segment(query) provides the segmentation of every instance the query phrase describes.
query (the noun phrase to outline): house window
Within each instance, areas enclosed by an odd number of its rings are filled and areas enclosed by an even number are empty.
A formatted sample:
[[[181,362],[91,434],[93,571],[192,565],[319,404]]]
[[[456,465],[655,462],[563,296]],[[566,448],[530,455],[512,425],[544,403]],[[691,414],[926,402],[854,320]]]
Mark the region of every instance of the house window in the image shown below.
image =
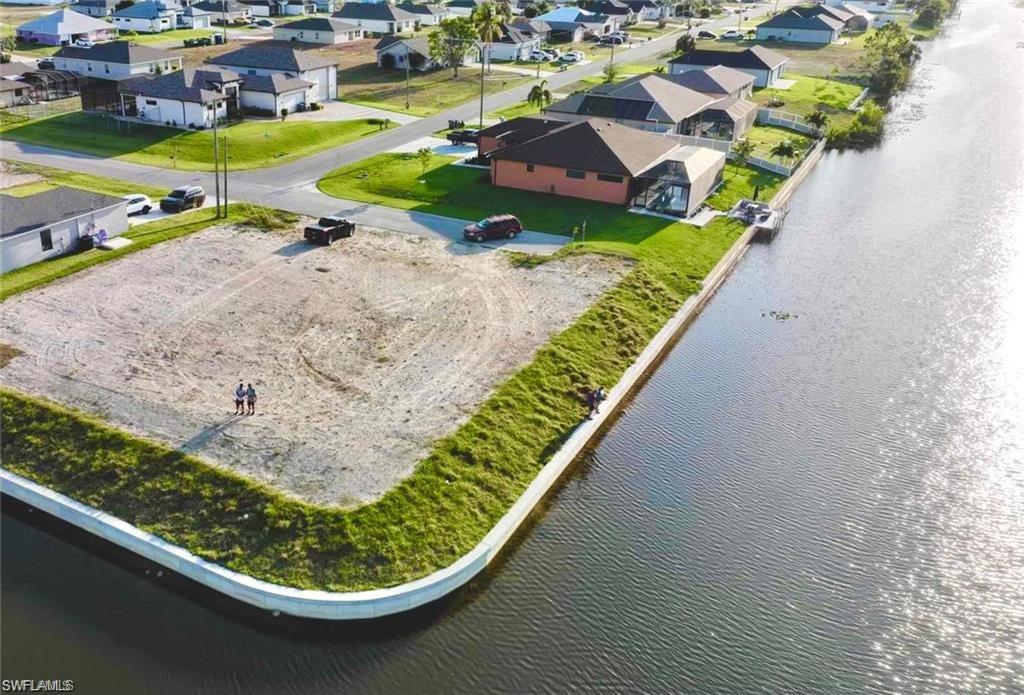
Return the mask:
[[[250,75],[257,75],[256,70],[253,70],[251,69],[246,72]]]
[[[104,64],[104,72],[107,74],[109,74],[110,70],[109,68],[109,64]]]
[[[597,179],[600,181],[615,183],[621,183],[624,181],[622,176],[602,174],[597,174]]]
[[[53,246],[51,230],[47,229],[40,231],[40,237],[42,249],[44,251],[48,251],[53,249]]]
[[[566,175],[568,178],[579,179],[586,179],[586,172],[581,170],[567,169],[566,171]]]
[[[533,164],[527,164],[526,167],[526,171],[531,173],[535,171],[535,165]]]
[[[157,101],[148,99],[145,102],[147,106],[155,106],[157,105]]]

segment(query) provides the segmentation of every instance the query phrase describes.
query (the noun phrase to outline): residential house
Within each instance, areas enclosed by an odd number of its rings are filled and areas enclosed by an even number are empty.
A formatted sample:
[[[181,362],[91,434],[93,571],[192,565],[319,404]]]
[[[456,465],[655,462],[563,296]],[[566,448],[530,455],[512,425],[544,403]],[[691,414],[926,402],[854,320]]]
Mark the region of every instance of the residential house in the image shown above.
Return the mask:
[[[235,71],[216,68],[193,69],[188,68],[151,78],[141,77],[123,81],[119,85],[122,116],[177,127],[207,128],[213,125],[215,119],[219,121],[240,108],[239,97],[242,79]]]
[[[411,70],[426,71],[437,66],[430,57],[428,40],[424,37],[403,38],[395,35],[390,35],[382,38],[375,46],[377,65],[382,68],[404,69],[408,66]]]
[[[33,94],[33,87],[31,84],[14,79],[2,79],[0,82],[0,108],[8,108],[13,106],[26,105],[34,103]]]
[[[754,87],[766,87],[771,85],[782,76],[789,58],[784,55],[763,46],[754,46],[740,51],[698,49],[676,57],[668,61],[669,74],[674,75],[693,70],[701,70],[720,65],[751,74],[755,78]]]
[[[669,18],[671,12],[672,6],[668,4],[660,4],[654,0],[624,0],[625,4],[629,6],[637,17],[638,21],[658,21]]]
[[[5,212],[0,218],[0,272],[4,273],[47,259],[75,251],[83,244],[92,245],[91,236],[111,238],[120,235],[128,229],[125,199],[68,187],[58,187],[22,197],[0,194],[0,206]]]
[[[0,80],[19,80],[22,76],[37,70],[36,66],[21,62],[15,61],[7,63],[0,63]]]
[[[283,74],[305,80],[316,85],[314,100],[318,102],[337,99],[337,67],[339,60],[337,55],[320,48],[313,44],[305,44],[288,41],[268,40],[249,42],[239,48],[206,61],[216,66],[236,71],[242,75],[260,75]]]
[[[239,0],[244,4],[250,7],[254,17],[289,16],[301,16],[305,14],[313,14],[319,11],[317,4],[312,0]]]
[[[118,0],[77,0],[69,6],[69,9],[91,17],[104,18],[111,16],[114,12]]]
[[[347,2],[336,12],[332,16],[361,28],[368,33],[383,34],[392,34],[410,32],[415,31],[420,16],[385,2],[375,3],[365,3]]]
[[[244,112],[270,116],[278,116],[283,112],[293,113],[301,110],[318,101],[316,94],[316,85],[306,80],[280,73],[268,75],[243,75],[240,96],[240,103]]]
[[[826,45],[838,40],[844,28],[843,22],[824,12],[818,11],[814,8],[793,7],[757,25],[755,38],[760,41],[782,41],[807,44]]]
[[[560,42],[578,42],[587,34],[602,35],[610,33],[618,29],[619,20],[608,16],[593,13],[571,6],[565,6],[552,10],[533,19],[547,23],[551,29],[550,40]]]
[[[883,14],[892,11],[896,5],[896,0],[824,0],[824,4],[832,6],[842,6],[851,5],[875,14]]]
[[[539,38],[542,44],[550,40],[551,30],[551,26],[546,22],[535,18],[517,17],[512,20],[512,26],[522,34],[528,36]]]
[[[332,17],[308,17],[274,27],[273,35],[275,40],[294,41],[322,44],[338,44],[360,39],[364,37],[364,29]]]
[[[115,12],[112,17],[113,24],[120,31],[133,31],[145,33],[156,33],[177,29],[176,15],[174,9],[163,2],[152,0],[146,0],[131,5]]]
[[[875,15],[856,5],[848,4],[839,6],[827,5],[815,5],[810,9],[815,12],[827,14],[838,20],[843,22],[845,31],[852,32],[864,32],[875,24]]]
[[[458,16],[471,16],[472,14],[479,5],[483,4],[484,0],[451,0],[445,5],[450,14]]]
[[[751,96],[755,79],[751,74],[720,65],[703,69],[690,70],[683,73],[666,75],[667,79],[695,91],[712,96],[719,99],[730,97],[735,98],[743,98]]]
[[[253,11],[251,7],[235,0],[202,0],[191,5],[193,7],[209,13],[213,24],[228,24],[247,21],[253,17]]]
[[[199,8],[194,5],[188,5],[175,10],[177,24],[179,28],[202,29],[211,27],[212,23],[212,16],[209,12]]]
[[[80,39],[96,42],[111,40],[117,37],[117,29],[107,22],[65,8],[58,11],[29,21],[18,26],[16,30],[17,39],[22,42],[56,46],[69,45]]]
[[[492,185],[608,203],[638,206],[657,213],[685,217],[695,212],[721,181],[726,154],[711,149],[680,145],[675,139],[608,122],[601,119],[587,119],[552,129],[524,142],[492,150],[489,154]]]
[[[119,80],[142,75],[150,75],[171,72],[182,69],[182,58],[179,54],[149,46],[136,44],[126,40],[119,40],[86,48],[71,46],[62,47],[53,57],[54,65],[57,70],[66,70],[81,76],[112,80]]]
[[[542,41],[540,37],[522,32],[514,24],[501,24],[501,36],[499,40],[489,44],[488,53],[488,60],[511,61],[519,61],[528,60],[533,51],[540,48]]]
[[[567,121],[543,116],[530,116],[509,119],[487,127],[478,131],[478,156],[483,157],[498,149],[523,143],[567,124]]]
[[[629,5],[621,0],[582,0],[578,4],[579,7],[595,14],[604,15],[615,18],[618,22],[619,26],[625,26],[633,24],[638,21],[637,15]]]
[[[412,2],[404,2],[396,4],[398,8],[417,16],[419,26],[430,26],[439,25],[442,21],[451,17],[452,13],[445,5],[439,4],[416,3]]]

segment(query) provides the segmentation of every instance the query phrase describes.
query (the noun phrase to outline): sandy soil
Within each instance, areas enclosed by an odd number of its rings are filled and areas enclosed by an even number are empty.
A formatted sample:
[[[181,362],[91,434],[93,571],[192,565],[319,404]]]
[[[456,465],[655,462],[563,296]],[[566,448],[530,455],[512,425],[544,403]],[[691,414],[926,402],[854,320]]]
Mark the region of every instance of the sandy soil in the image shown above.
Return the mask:
[[[24,351],[0,371],[0,382],[28,392],[47,396],[98,415],[117,426],[166,442],[313,502],[346,505],[373,500],[410,473],[435,440],[463,423],[498,382],[529,360],[539,346],[570,323],[626,270],[621,261],[579,256],[530,269],[511,268],[505,256],[489,249],[361,228],[354,237],[328,248],[305,245],[294,231],[286,235],[219,227],[145,250],[5,301],[1,319],[2,341]],[[257,416],[234,416],[232,390],[240,379],[254,384],[259,394]]]
[[[30,183],[42,181],[43,177],[37,174],[31,173],[21,173],[16,168],[0,159],[0,190],[3,190]]]

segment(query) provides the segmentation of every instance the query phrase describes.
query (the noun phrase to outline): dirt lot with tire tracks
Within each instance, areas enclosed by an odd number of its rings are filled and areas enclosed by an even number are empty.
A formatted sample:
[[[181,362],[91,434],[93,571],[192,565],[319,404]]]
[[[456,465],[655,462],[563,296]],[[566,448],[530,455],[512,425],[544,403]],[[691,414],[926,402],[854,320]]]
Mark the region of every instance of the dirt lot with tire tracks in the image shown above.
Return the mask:
[[[525,363],[550,336],[566,327],[627,270],[623,261],[583,255],[527,269],[513,267],[504,254],[490,249],[365,228],[330,247],[312,247],[299,240],[298,230],[272,234],[223,225],[137,253],[5,301],[2,314],[3,341],[24,352],[0,371],[1,383],[89,411],[118,426],[181,448],[310,501],[348,506],[375,499],[409,473],[435,440],[458,426],[503,378]],[[253,383],[259,394],[256,416],[233,416],[232,390],[239,380]]]

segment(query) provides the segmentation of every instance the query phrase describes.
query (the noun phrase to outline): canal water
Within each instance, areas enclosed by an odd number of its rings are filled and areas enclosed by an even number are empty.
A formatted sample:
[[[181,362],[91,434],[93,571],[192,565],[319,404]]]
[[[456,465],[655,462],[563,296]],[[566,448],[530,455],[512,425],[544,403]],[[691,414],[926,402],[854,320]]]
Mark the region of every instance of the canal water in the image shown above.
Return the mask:
[[[2,664],[4,678],[72,678],[82,693],[565,692],[572,690],[727,693],[1024,693],[1024,95],[1024,12],[1005,2],[972,2],[943,37],[926,47],[915,81],[890,118],[890,137],[875,151],[827,155],[795,197],[785,231],[770,245],[754,245],[717,296],[499,567],[437,617],[383,630],[353,624],[340,631],[297,632],[227,616],[161,585],[161,580],[109,562],[8,515],[3,522]]]

